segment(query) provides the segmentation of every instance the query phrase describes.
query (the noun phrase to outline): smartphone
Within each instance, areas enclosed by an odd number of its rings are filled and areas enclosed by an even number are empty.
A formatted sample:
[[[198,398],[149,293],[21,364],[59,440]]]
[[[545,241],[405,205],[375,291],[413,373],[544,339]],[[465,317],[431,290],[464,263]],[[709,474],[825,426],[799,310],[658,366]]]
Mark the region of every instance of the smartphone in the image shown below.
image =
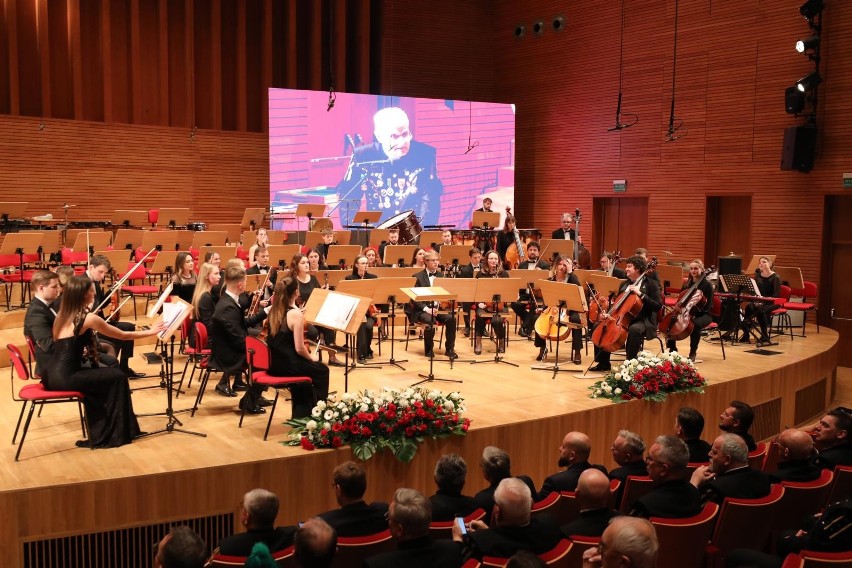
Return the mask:
[[[462,535],[467,535],[467,530],[465,526],[465,522],[463,517],[457,517],[456,516],[455,521],[458,526],[460,530]]]

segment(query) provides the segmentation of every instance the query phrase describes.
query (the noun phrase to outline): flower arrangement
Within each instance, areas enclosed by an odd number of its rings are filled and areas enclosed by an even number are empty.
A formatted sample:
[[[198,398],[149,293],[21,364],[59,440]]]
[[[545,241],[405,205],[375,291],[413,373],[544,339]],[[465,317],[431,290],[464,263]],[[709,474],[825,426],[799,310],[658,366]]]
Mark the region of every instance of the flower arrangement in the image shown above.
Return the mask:
[[[603,379],[590,386],[590,398],[608,398],[615,402],[622,402],[634,399],[646,399],[658,402],[664,401],[668,393],[683,392],[694,392],[703,393],[706,385],[705,379],[699,374],[689,359],[675,352],[655,355],[647,351],[643,351],[638,354],[637,358],[625,361],[620,367],[607,373]]]
[[[417,388],[397,389],[385,388],[375,393],[368,390],[358,393],[344,393],[339,401],[334,398],[318,402],[309,417],[288,420],[286,424],[293,427],[289,434],[290,438],[285,444],[298,445],[309,451],[318,448],[335,448],[349,444],[358,460],[367,460],[380,450],[386,449],[391,450],[396,458],[406,463],[412,460],[419,444],[429,437],[434,439],[451,435],[466,435],[471,420],[464,418],[464,402],[458,391],[444,395],[440,391]]]

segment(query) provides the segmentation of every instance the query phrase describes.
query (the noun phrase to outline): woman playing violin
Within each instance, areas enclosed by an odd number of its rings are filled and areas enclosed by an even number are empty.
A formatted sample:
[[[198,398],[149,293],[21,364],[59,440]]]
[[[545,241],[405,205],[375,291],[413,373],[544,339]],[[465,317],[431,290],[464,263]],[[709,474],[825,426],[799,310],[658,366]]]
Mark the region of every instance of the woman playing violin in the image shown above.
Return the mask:
[[[693,331],[690,335],[690,346],[689,359],[695,362],[697,350],[701,336],[701,331],[712,322],[712,316],[709,314],[713,304],[713,288],[709,281],[704,278],[704,266],[702,260],[695,259],[689,263],[689,277],[683,284],[681,290],[685,290],[698,283],[696,293],[700,291],[705,300],[703,307],[695,311],[691,318],[694,326]],[[670,351],[677,351],[675,340],[669,339],[667,342],[667,349]]]
[[[310,273],[310,263],[309,258],[301,254],[296,254],[291,261],[290,270],[290,274],[297,282],[299,290],[299,297],[298,295],[299,306],[303,309],[313,291],[321,286],[316,277]],[[317,340],[321,334],[324,342],[328,346],[335,346],[336,333],[335,330],[319,326],[308,324],[307,331],[307,338],[313,341]],[[329,360],[329,365],[336,366],[343,366],[343,364],[337,360],[334,353],[330,353]]]
[[[276,376],[308,376],[313,381],[311,385],[293,385],[291,389],[293,418],[309,417],[317,400],[324,400],[328,397],[329,385],[329,368],[318,361],[318,353],[311,353],[305,343],[305,325],[304,316],[298,306],[300,283],[296,278],[287,277],[275,284],[273,300],[268,319],[269,329],[268,345],[270,350],[270,363],[269,374]]]
[[[199,271],[197,284],[192,298],[193,312],[193,319],[204,324],[209,333],[212,328],[213,316],[216,300],[213,296],[213,290],[219,287],[221,280],[221,274],[218,267],[210,263],[203,263]],[[194,325],[191,331],[191,336],[194,336]]]
[[[505,320],[499,313],[492,315],[493,307],[493,302],[479,302],[476,309],[474,351],[478,356],[482,351],[482,337],[485,332],[485,328],[488,317],[491,316],[491,326],[497,340],[498,352],[505,352]],[[477,273],[476,278],[507,278],[508,274],[502,267],[500,257],[497,251],[492,250],[487,253],[485,259],[485,266]]]
[[[553,275],[547,280],[558,282],[580,285],[580,281],[573,272],[574,268],[573,261],[569,258],[561,259],[557,258]],[[581,364],[582,360],[581,356],[582,342],[582,330],[579,326],[571,330],[572,336],[572,362],[575,364]],[[535,332],[534,346],[539,347],[539,353],[536,359],[538,361],[544,361],[547,356],[547,344],[545,339]],[[579,313],[575,311],[568,311],[568,319],[570,323],[581,324],[581,319]]]
[[[172,295],[177,296],[186,302],[191,303],[196,285],[198,280],[194,271],[194,261],[190,253],[181,251],[177,254],[175,265],[173,270],[171,282],[173,286],[172,291]]]
[[[755,272],[754,280],[761,295],[765,297],[775,298],[780,296],[781,279],[772,269],[773,267],[772,261],[767,257],[760,257],[758,267]],[[775,305],[770,302],[757,303],[753,302],[746,304],[744,321],[747,322],[755,318],[760,328],[760,343],[766,343],[770,341],[768,334],[769,314],[775,309]],[[749,343],[749,328],[744,322],[742,336],[740,342]]]
[[[357,333],[357,354],[358,362],[365,363],[367,359],[373,359],[373,352],[370,346],[373,338],[373,329],[376,323],[377,319],[368,311],[363,322],[361,324]],[[360,255],[355,258],[351,275],[345,276],[345,280],[375,279],[377,276],[367,272],[369,262],[366,256]]]

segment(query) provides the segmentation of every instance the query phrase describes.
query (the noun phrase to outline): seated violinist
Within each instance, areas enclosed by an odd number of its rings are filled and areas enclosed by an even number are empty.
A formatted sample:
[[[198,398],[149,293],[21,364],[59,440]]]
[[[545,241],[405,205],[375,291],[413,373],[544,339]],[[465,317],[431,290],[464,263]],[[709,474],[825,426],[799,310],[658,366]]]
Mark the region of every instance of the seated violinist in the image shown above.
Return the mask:
[[[371,310],[368,311],[358,330],[356,340],[357,358],[359,363],[365,363],[367,359],[373,359],[373,352],[371,348],[371,344],[373,337],[373,329],[377,321]],[[377,275],[366,272],[370,263],[365,255],[360,255],[355,258],[351,275],[346,275],[345,280],[376,279]]]
[[[624,279],[626,278],[626,273],[621,269],[616,266],[616,261],[613,254],[605,251],[601,256],[599,261],[600,265],[600,270],[615,278]]]
[[[660,286],[657,280],[643,276],[647,266],[646,261],[640,256],[635,255],[628,258],[626,262],[626,270],[627,280],[621,284],[618,295],[614,301],[617,305],[622,298],[631,295],[637,296],[642,305],[641,309],[628,327],[628,334],[625,346],[627,360],[634,359],[642,349],[645,339],[651,339],[656,336],[657,324],[657,314],[662,305]],[[596,365],[589,369],[593,371],[607,371],[611,369],[610,360],[610,352],[602,348],[596,340],[595,345],[595,357]],[[596,325],[593,334],[593,341],[599,326],[606,326],[603,331],[614,324],[614,318],[604,313],[603,320]],[[608,344],[603,346],[617,351],[618,346],[613,346],[607,337],[602,337]],[[621,304],[624,309],[629,301],[636,301],[628,299]],[[622,309],[617,309],[612,315],[616,315]]]
[[[519,263],[518,268],[522,270],[530,270],[537,269],[548,270],[551,268],[549,264],[540,258],[540,244],[536,241],[531,241],[526,245],[527,255],[525,260]]]
[[[697,284],[697,288],[690,296],[679,298],[679,303],[688,304],[691,297],[700,292],[704,298],[704,302],[701,308],[696,307],[692,314],[693,330],[689,336],[690,340],[689,360],[695,361],[702,330],[711,323],[712,319],[710,313],[713,303],[713,287],[704,277],[704,266],[701,260],[695,259],[689,263],[689,277],[682,287],[682,291],[687,290]],[[672,351],[677,351],[676,340],[669,338],[667,342],[667,350]]]
[[[555,266],[555,273],[547,280],[580,285],[579,278],[573,273],[574,265],[570,258],[557,259]],[[581,356],[582,342],[582,328],[576,327],[571,330],[572,336],[572,363],[577,364],[581,364],[582,360]],[[546,360],[547,354],[547,346],[546,339],[536,332],[534,343],[536,347],[539,347],[539,353],[536,359],[538,361],[542,361]],[[576,324],[581,324],[580,314],[576,311],[568,310],[568,322]],[[565,322],[563,317],[563,326]]]
[[[482,353],[482,338],[485,332],[485,327],[490,315],[491,328],[494,333],[497,344],[497,353],[505,352],[506,334],[505,319],[494,308],[494,302],[479,302],[476,307],[474,353],[478,355]],[[476,278],[508,278],[508,273],[503,269],[497,252],[493,250],[486,254],[484,267],[476,274]]]

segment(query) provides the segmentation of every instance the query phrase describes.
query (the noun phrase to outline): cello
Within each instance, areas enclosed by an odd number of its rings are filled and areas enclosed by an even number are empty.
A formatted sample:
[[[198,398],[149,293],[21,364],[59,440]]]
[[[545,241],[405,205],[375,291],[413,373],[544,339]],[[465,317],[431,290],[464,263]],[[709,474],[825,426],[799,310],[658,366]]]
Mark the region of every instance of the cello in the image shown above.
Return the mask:
[[[520,238],[519,232],[516,226],[512,230],[514,238],[514,242],[510,244],[506,250],[505,257],[508,269],[517,269],[519,265],[524,259],[525,254],[523,244]],[[506,210],[507,216],[512,216],[511,207],[507,205]]]
[[[665,335],[670,340],[678,341],[689,337],[693,331],[694,327],[693,319],[696,312],[706,307],[707,299],[698,287],[710,273],[714,271],[716,267],[710,267],[704,271],[701,277],[688,288],[681,291],[674,306],[662,319],[659,325],[659,331]]]
[[[594,330],[592,334],[592,342],[599,348],[610,353],[622,348],[626,344],[629,326],[642,309],[643,303],[639,296],[631,293],[631,289],[627,288],[614,300],[613,304],[606,317]],[[646,269],[642,274],[633,284],[637,286],[641,285],[643,279],[650,273],[656,270],[657,258],[653,256]]]

